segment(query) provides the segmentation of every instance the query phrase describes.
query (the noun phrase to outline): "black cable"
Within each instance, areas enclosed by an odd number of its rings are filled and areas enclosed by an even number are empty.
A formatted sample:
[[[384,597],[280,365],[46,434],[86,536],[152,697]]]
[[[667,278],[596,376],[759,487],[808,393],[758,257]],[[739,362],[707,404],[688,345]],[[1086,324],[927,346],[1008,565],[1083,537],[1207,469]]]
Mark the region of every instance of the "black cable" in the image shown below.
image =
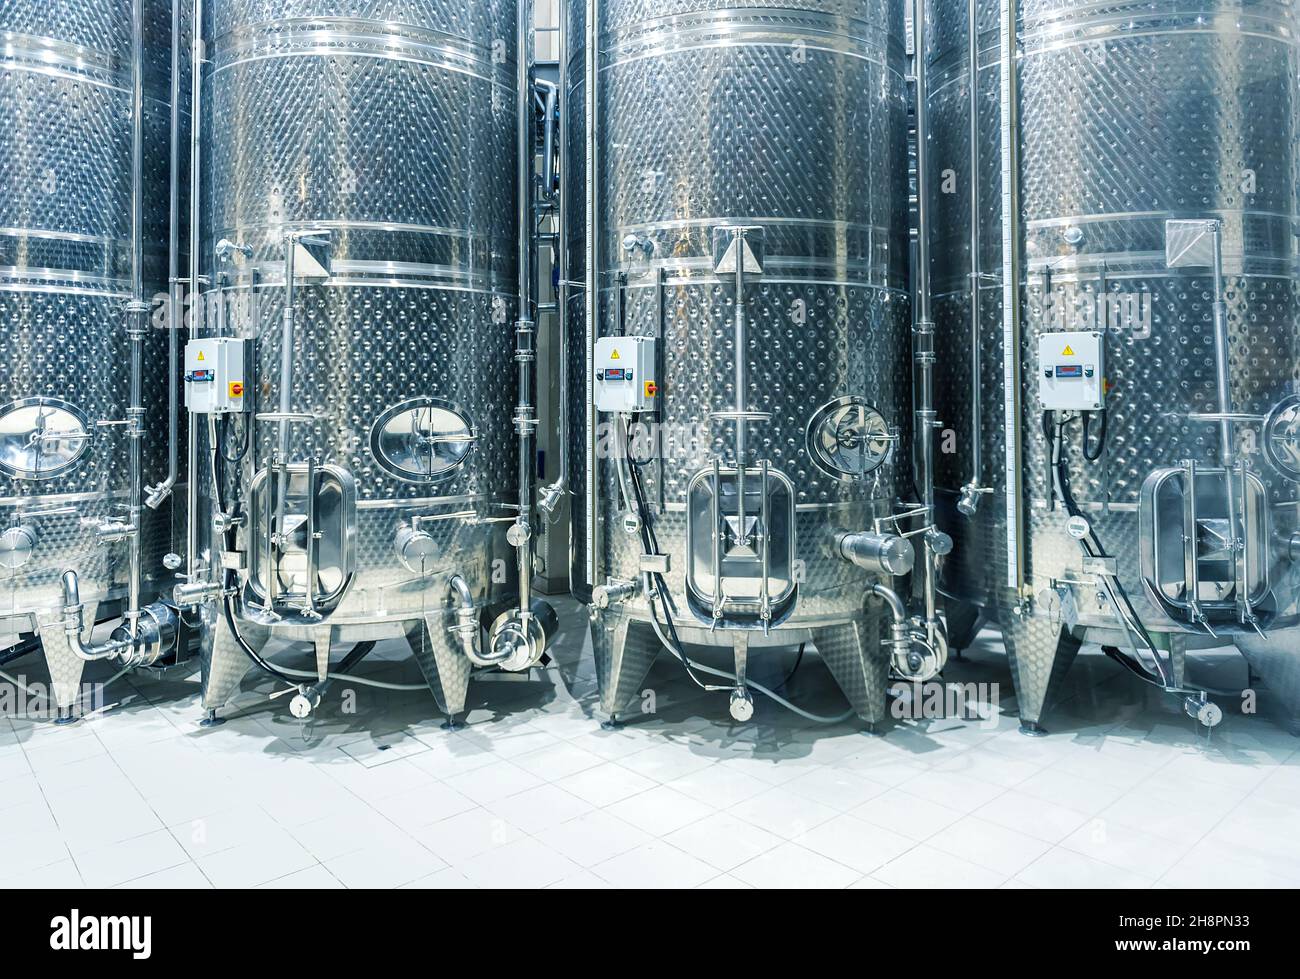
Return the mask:
[[[42,644],[39,637],[34,637],[0,651],[0,665],[4,665],[12,661],[42,649]]]
[[[1106,445],[1108,432],[1108,412],[1104,408],[1097,412],[1083,412],[1082,452],[1085,460],[1091,463],[1098,462],[1104,453]],[[1099,429],[1095,452],[1089,452],[1091,421],[1093,414],[1099,416]]]
[[[1069,421],[1056,426],[1054,412],[1049,410],[1044,413],[1044,432],[1048,433],[1052,454],[1059,453],[1059,458],[1048,465],[1053,474],[1052,494],[1060,498],[1069,517],[1087,520],[1070,491],[1068,467],[1064,454],[1064,431]],[[1159,651],[1141,623],[1139,616],[1121,582],[1116,578],[1110,578],[1107,590],[1115,604],[1122,624],[1142,642],[1155,660],[1159,662]],[[1088,557],[1107,558],[1108,553],[1095,533],[1090,528],[1085,538],[1079,540],[1080,547]],[[1163,689],[1170,689],[1164,677],[1152,673],[1141,664],[1123,656],[1125,665],[1137,675]]]
[[[287,675],[276,668],[249,644],[243,638],[236,624],[233,605],[233,596],[228,591],[223,597],[223,607],[225,619],[234,639],[239,647],[252,662],[268,674],[296,688],[300,681]]]
[[[243,434],[242,443],[237,453],[233,457],[226,454],[224,444],[227,440],[222,430],[233,424],[228,416],[224,416],[218,421],[219,441],[218,450],[223,462],[236,467],[243,462],[251,446],[251,423],[245,419],[243,427]]]
[[[666,644],[696,685],[707,690],[711,686],[700,679],[693,669],[675,626],[674,617],[675,608],[672,602],[671,593],[661,572],[653,572],[648,575],[653,586],[647,598],[652,618],[656,626],[667,632],[670,642]],[[640,532],[645,554],[656,555],[660,553],[649,508],[646,502],[639,471],[634,467],[629,466],[629,478],[640,523]],[[624,446],[628,443],[628,424],[623,420]],[[664,603],[664,621],[660,621],[659,600]]]
[[[355,645],[340,663],[338,667],[330,672],[330,679],[345,676],[373,651],[376,645],[375,641],[363,641]]]
[[[798,671],[804,659],[807,643],[800,644],[795,662],[789,671],[786,676],[778,686],[774,688],[777,691],[782,691],[793,678]]]

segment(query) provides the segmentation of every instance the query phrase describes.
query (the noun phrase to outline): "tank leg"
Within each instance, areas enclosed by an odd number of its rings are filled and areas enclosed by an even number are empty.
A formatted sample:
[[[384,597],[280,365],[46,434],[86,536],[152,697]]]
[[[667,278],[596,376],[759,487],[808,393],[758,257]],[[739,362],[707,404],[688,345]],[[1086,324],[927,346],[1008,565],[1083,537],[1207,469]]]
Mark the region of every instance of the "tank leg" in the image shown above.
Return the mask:
[[[1156,632],[1152,634],[1152,641],[1162,656],[1161,662],[1170,679],[1169,684],[1176,689],[1186,686],[1186,638],[1180,635]],[[1114,646],[1102,646],[1103,651],[1112,656],[1120,655],[1138,659],[1142,666],[1158,676],[1160,672],[1158,665],[1149,661],[1150,653],[1138,654],[1131,648],[1122,649]]]
[[[1016,615],[1006,609],[1000,616],[1004,640],[1017,697],[1021,734],[1039,738],[1047,733],[1040,722],[1052,696],[1077,655],[1082,643],[1068,634],[1060,624],[1054,624],[1048,619]]]
[[[315,656],[318,682],[323,684],[328,680],[331,663],[331,653],[333,645],[333,633],[331,627],[323,626],[312,631],[312,639]]]
[[[455,716],[465,712],[473,664],[455,644],[450,632],[447,617],[440,611],[407,623],[406,637],[418,665],[440,710],[446,715],[445,730],[457,730]]]
[[[206,616],[201,632],[200,657],[201,695],[200,704],[209,714],[209,721],[215,716],[215,711],[224,706],[236,692],[252,665],[245,652],[241,649],[224,616],[217,612],[215,620],[209,623]],[[249,644],[258,649],[265,645],[268,637],[265,631],[243,623],[240,633]]]
[[[880,618],[876,615],[868,615],[853,622],[814,630],[812,642],[854,711],[872,733],[877,732],[887,719],[888,658],[880,639]]]
[[[78,708],[85,662],[75,654],[64,630],[61,614],[52,613],[39,619],[39,636],[50,677],[50,684],[56,724],[73,723],[82,713]],[[97,607],[96,603],[87,603],[83,611],[84,638],[88,638],[96,623]]]
[[[948,599],[945,603],[945,613],[950,651],[956,658],[974,642],[982,626],[984,615],[978,605]]]
[[[1293,735],[1300,736],[1300,632],[1290,630],[1270,633],[1268,640],[1258,636],[1237,636],[1235,644],[1247,661],[1252,672],[1259,675],[1268,689],[1279,699],[1285,711],[1284,725]]]
[[[592,619],[591,630],[598,685],[600,693],[600,712],[612,723],[617,724],[616,718],[627,714],[640,697],[642,684],[659,653],[660,645],[650,626],[634,622],[625,615],[601,611]]]

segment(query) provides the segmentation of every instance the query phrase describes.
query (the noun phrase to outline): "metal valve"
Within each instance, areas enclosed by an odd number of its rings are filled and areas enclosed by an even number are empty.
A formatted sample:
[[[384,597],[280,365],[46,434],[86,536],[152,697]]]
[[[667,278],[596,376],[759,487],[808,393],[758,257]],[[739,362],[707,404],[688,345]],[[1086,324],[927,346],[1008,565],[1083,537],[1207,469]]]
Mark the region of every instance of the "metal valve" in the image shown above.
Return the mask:
[[[300,685],[296,694],[291,698],[289,707],[291,715],[300,720],[306,720],[319,708],[322,698],[320,692],[317,688],[305,685]]]
[[[592,594],[592,605],[598,609],[605,610],[616,604],[626,601],[636,594],[638,587],[636,583],[610,578],[606,585],[594,587]]]
[[[915,552],[910,542],[904,538],[894,535],[867,533],[843,533],[836,540],[836,549],[841,558],[869,572],[897,577],[909,574],[915,566]]]
[[[1187,715],[1209,730],[1217,726],[1223,721],[1223,713],[1221,708],[1202,694],[1187,697],[1184,702],[1184,708]]]
[[[754,706],[753,697],[746,688],[733,690],[730,699],[730,713],[733,719],[740,723],[746,723],[752,719],[754,712]]]

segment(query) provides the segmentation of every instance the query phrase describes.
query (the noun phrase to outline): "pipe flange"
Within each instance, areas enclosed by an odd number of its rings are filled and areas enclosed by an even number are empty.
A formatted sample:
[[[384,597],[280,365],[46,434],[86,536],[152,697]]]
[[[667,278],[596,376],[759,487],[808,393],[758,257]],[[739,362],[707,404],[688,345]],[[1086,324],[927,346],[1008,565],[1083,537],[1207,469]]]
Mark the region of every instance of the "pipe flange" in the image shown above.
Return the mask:
[[[540,661],[545,651],[547,643],[546,631],[538,616],[531,614],[524,618],[518,609],[512,609],[498,617],[492,627],[489,641],[491,652],[490,657],[496,666],[507,672],[526,672]]]
[[[752,719],[754,712],[754,703],[752,695],[747,689],[735,689],[731,694],[729,708],[731,717],[738,723],[747,723]]]
[[[134,636],[126,623],[117,627],[111,635],[111,642],[128,644],[122,658],[123,665],[134,668],[153,666],[176,647],[179,629],[178,619],[174,609],[166,604],[158,603],[141,609],[137,620]]]

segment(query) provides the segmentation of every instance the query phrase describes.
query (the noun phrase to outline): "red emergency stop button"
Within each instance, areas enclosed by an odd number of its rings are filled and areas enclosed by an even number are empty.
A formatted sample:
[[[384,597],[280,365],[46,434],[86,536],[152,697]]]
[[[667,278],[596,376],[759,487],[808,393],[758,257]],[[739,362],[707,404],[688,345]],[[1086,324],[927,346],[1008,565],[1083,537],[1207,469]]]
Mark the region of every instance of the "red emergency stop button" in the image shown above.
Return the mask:
[[[657,384],[652,381],[647,381],[644,385],[645,396],[648,398],[656,397],[658,392]]]
[[[244,396],[245,390],[244,384],[240,382],[233,382],[229,384],[229,396],[232,398],[241,398]]]

